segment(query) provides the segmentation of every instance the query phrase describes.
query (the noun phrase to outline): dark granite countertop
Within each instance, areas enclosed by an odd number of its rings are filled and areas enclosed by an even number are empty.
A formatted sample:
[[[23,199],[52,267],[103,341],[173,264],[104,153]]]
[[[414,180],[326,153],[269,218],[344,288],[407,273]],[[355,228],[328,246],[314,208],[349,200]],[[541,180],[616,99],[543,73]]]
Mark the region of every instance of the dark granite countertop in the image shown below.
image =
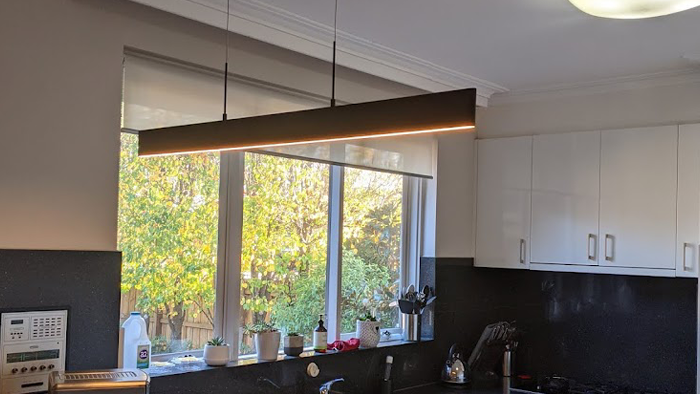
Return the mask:
[[[441,383],[436,383],[423,386],[415,387],[408,389],[394,391],[398,394],[470,394],[509,394],[510,381],[506,379],[500,384],[484,384],[468,385],[467,387],[457,386],[452,386]]]

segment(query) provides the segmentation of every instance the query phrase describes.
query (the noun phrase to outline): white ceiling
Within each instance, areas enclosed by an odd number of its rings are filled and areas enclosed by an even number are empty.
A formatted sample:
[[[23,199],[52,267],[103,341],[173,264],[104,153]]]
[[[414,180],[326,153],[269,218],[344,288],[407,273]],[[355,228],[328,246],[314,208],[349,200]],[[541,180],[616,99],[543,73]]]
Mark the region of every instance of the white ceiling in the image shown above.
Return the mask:
[[[658,73],[666,74],[698,66],[682,58],[683,55],[700,56],[700,7],[678,14],[643,20],[623,20],[601,19],[584,14],[565,0],[339,0],[338,28],[342,32],[339,47],[352,38],[367,41],[391,53],[397,51],[418,63],[422,61],[453,76],[475,77],[497,92],[505,90],[519,91],[566,85],[583,85],[609,79]],[[333,0],[232,0],[232,8],[243,3],[253,4],[316,28],[326,29],[333,25]],[[177,0],[203,5],[225,11],[226,0]],[[293,30],[296,25],[288,24],[284,28]],[[186,11],[180,15],[197,18]],[[158,1],[136,0],[145,4]],[[266,18],[262,12],[257,18]]]

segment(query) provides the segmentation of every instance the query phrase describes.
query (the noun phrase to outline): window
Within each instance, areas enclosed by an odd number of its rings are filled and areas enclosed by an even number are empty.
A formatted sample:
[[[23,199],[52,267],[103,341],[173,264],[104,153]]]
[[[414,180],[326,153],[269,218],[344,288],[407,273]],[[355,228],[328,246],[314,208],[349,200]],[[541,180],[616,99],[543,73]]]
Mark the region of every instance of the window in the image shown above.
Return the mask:
[[[381,323],[382,328],[395,328],[399,326],[399,315],[394,303],[398,296],[401,283],[401,266],[400,255],[402,219],[403,176],[394,174],[349,168],[345,168],[344,175],[342,270],[341,333],[351,333],[355,331],[355,322],[358,317],[370,314],[377,317]]]
[[[119,183],[118,247],[123,253],[121,320],[125,320],[133,309],[141,311],[147,321],[154,354],[200,349],[213,334],[219,207],[219,154],[184,155],[155,158],[141,158],[137,156],[138,138],[135,134],[121,133],[121,145]]]
[[[271,321],[284,332],[296,332],[305,336],[308,344],[319,317],[325,310],[326,264],[328,211],[329,165],[260,154],[246,153],[245,160],[241,270],[241,299],[240,326],[245,327]],[[239,353],[243,355],[254,352],[253,337],[243,334],[240,339]]]
[[[368,313],[377,314],[384,328],[396,337],[400,326],[398,310],[393,303],[402,288],[416,281],[419,252],[423,180],[407,174],[423,174],[427,163],[432,163],[431,146],[424,135],[417,141],[365,140],[352,144],[305,145],[279,151],[233,152],[141,158],[137,157],[138,137],[133,130],[219,119],[220,76],[141,56],[126,58],[120,167],[118,247],[123,251],[122,320],[133,310],[141,311],[147,320],[154,353],[167,360],[182,352],[196,355],[211,336],[223,335],[232,346],[233,355],[246,356],[256,352],[249,328],[262,323],[272,323],[284,333],[297,332],[304,335],[309,346],[319,314],[326,314],[329,339],[353,337],[356,319]],[[317,107],[326,104],[313,97],[274,86],[231,79],[228,114],[245,116]],[[342,167],[336,164],[345,163],[363,168]]]

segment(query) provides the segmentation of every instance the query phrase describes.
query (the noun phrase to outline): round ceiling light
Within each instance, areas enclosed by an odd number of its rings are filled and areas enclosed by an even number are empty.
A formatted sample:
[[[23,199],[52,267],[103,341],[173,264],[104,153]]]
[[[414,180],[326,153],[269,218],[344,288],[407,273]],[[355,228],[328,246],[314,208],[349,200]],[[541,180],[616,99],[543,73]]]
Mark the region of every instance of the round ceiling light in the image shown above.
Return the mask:
[[[624,19],[638,19],[656,17],[676,13],[700,6],[700,0],[569,0],[572,4],[584,12],[594,16],[605,18]]]

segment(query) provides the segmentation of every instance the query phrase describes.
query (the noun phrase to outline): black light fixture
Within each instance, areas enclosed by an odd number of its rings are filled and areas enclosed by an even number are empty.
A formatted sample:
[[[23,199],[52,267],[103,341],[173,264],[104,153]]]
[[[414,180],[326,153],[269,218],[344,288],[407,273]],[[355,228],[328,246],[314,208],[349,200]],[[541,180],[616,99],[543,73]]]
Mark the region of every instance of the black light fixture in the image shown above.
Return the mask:
[[[341,106],[335,106],[335,86],[337,19],[337,4],[336,0],[333,47],[331,107],[241,118],[228,120],[226,112],[226,101],[228,70],[228,34],[229,4],[227,4],[227,29],[226,60],[224,70],[224,114],[220,121],[139,131],[139,156],[150,156],[232,150],[248,150],[315,143],[460,131],[475,129],[476,88],[472,88]]]

